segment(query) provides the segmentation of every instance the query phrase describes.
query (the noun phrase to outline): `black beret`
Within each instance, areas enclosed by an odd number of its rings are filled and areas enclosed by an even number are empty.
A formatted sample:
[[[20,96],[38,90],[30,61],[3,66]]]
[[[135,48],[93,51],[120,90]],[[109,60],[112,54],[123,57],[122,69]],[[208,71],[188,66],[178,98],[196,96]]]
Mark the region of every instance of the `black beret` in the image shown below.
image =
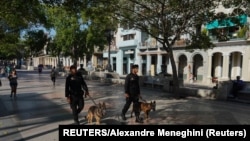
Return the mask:
[[[71,67],[70,65],[70,70],[75,69],[77,68],[75,67],[77,66],[73,65]]]
[[[132,64],[132,69],[137,68],[138,68],[140,67],[136,64],[134,64],[133,66]]]

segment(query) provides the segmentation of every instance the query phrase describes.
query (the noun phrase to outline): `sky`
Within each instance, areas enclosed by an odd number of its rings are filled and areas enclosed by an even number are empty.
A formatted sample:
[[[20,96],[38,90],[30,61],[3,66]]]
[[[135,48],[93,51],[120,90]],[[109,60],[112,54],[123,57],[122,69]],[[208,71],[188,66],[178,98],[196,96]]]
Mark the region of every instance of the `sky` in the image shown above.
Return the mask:
[[[52,37],[56,35],[56,31],[54,29],[48,30],[45,28],[41,26],[39,27],[35,27],[30,29],[39,30],[41,29],[45,31],[44,32],[49,34],[50,37]],[[21,35],[21,39],[23,39],[23,36],[26,34],[27,30],[24,30],[22,31],[20,37]]]

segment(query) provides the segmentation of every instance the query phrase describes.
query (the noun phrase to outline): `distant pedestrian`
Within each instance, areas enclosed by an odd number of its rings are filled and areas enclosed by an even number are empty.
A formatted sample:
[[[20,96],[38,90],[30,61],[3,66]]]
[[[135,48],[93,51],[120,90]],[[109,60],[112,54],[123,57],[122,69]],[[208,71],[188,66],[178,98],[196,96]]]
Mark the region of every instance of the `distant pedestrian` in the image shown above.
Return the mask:
[[[7,65],[5,68],[6,77],[7,76],[9,76],[10,72],[10,67]]]
[[[53,67],[50,74],[51,80],[53,82],[53,86],[55,86],[56,78],[57,74],[56,69],[57,68]]]
[[[3,66],[0,70],[1,70],[2,77],[6,76],[5,75],[5,70]]]
[[[79,73],[81,73],[81,75],[87,75],[87,71],[83,68],[83,64],[80,64],[80,68],[78,70]]]
[[[232,81],[233,83],[232,89],[232,93],[234,98],[237,98],[238,94],[238,91],[242,90],[244,87],[244,82],[245,81],[241,80],[240,76],[236,76],[236,80]]]
[[[40,75],[42,73],[43,65],[44,64],[39,64],[38,67],[38,71]]]
[[[8,75],[9,83],[11,88],[11,92],[10,96],[12,99],[13,94],[15,99],[16,97],[16,92],[18,84],[17,80],[18,78],[16,71],[17,70],[12,70],[9,76]]]

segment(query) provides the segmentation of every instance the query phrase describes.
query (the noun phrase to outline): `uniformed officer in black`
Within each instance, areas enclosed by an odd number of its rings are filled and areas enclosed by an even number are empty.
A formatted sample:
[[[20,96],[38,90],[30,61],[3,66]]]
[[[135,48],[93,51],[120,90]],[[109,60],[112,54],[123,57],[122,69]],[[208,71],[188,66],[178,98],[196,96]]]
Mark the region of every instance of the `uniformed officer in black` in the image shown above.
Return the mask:
[[[133,102],[133,107],[135,111],[136,120],[135,121],[139,123],[143,123],[143,119],[139,117],[140,113],[139,106],[139,99],[141,98],[140,91],[139,80],[139,76],[137,75],[138,71],[138,65],[133,65],[131,71],[131,73],[126,76],[125,81],[125,94],[126,102],[122,110],[122,112],[121,116],[123,120],[126,120],[126,116],[125,115],[129,108],[132,102]]]
[[[75,67],[74,65],[70,67],[70,72],[69,77],[68,75],[66,79],[65,90],[65,96],[67,99],[67,100],[69,103],[72,110],[72,112],[75,124],[78,125],[79,125],[79,121],[78,117],[79,113],[83,110],[84,106],[84,93],[86,97],[86,95],[89,95],[88,88],[86,83],[81,74],[77,72],[76,65]]]

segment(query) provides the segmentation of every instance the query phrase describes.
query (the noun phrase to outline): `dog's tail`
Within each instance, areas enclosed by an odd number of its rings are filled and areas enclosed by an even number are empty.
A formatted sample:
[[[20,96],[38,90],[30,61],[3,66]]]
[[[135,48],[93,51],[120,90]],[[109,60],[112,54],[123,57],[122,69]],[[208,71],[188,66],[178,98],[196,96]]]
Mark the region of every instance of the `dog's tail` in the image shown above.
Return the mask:
[[[84,117],[87,121],[88,119],[88,115],[85,115]]]

